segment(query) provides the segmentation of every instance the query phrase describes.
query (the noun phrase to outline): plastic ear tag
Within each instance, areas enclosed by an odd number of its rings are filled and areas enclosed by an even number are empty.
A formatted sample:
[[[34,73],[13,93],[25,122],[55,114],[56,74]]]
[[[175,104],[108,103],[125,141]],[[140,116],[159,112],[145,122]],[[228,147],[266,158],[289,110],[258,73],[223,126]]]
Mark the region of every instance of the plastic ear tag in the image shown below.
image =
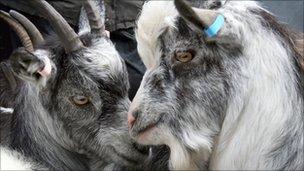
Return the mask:
[[[225,19],[223,15],[218,15],[216,19],[211,26],[208,27],[210,28],[205,29],[204,32],[207,36],[209,38],[216,36],[219,31],[222,27],[224,25]]]

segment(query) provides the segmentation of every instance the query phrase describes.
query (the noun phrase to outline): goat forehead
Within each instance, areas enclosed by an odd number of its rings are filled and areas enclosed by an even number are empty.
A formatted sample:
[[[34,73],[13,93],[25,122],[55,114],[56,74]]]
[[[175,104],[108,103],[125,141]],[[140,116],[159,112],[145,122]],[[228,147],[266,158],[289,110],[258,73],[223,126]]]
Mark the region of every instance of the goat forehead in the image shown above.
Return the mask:
[[[171,49],[181,49],[186,50],[187,48],[191,48],[191,47],[200,45],[204,42],[200,41],[200,40],[202,36],[198,34],[197,34],[190,29],[186,23],[181,17],[177,17],[175,23],[175,28],[173,28],[169,31],[164,32],[159,38],[161,43],[162,49],[171,46]]]
[[[73,65],[69,65],[65,66],[66,70],[60,70],[60,72],[58,72],[58,79],[56,83],[56,89],[60,89],[63,95],[64,94],[68,93],[70,96],[71,92],[73,94],[89,94],[96,93],[99,91],[99,87],[98,82],[95,81],[89,74],[82,72],[79,68],[79,67]]]
[[[159,38],[162,33],[169,28],[170,29],[176,28],[176,21],[178,14],[172,1],[148,1],[143,7],[142,12],[138,20],[136,34],[136,38],[138,42],[138,50],[139,54],[147,68],[151,68],[157,64],[161,55],[161,45],[159,41]],[[257,9],[261,8],[258,2],[252,1],[228,1],[223,7],[218,10],[226,15],[232,15],[240,13],[245,13],[249,9]]]
[[[92,85],[96,85],[95,80],[92,79],[90,75],[82,71],[77,68],[73,69],[71,69],[67,75],[68,77],[67,82],[69,82],[71,84],[75,85],[80,84],[82,88],[83,87],[90,87]]]
[[[89,47],[85,49],[79,58],[74,58],[73,63],[78,66],[79,66],[93,75],[102,78],[108,77],[110,75],[114,76],[121,75],[121,73],[125,70],[123,61],[112,43],[105,39],[98,39]]]

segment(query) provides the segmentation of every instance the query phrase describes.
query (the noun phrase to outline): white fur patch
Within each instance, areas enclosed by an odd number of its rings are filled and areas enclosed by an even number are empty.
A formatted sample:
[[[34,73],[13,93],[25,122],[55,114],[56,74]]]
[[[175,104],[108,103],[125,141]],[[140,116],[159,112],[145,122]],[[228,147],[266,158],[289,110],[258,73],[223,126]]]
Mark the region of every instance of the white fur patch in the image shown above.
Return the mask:
[[[31,164],[23,159],[19,153],[15,152],[12,151],[5,148],[1,147],[0,152],[0,158],[1,162],[0,166],[0,170],[32,170],[31,168]]]
[[[207,151],[211,153],[212,143],[213,140],[211,139],[207,139],[210,137],[206,136],[203,136],[199,134],[196,134],[192,131],[184,131],[183,134],[183,140],[187,145],[188,146],[193,149],[197,151],[198,151],[202,148]]]
[[[191,162],[191,157],[189,154],[179,142],[175,140],[176,139],[172,137],[170,141],[170,145],[169,146],[171,151],[170,155],[170,159],[169,164],[170,169],[177,170],[195,170],[199,169]]]
[[[182,144],[169,132],[164,128],[160,129],[163,130],[162,134],[164,135],[161,141],[170,147],[170,156],[169,165],[170,169],[175,170],[196,170],[198,169],[194,163],[193,163],[190,155]]]
[[[42,76],[39,80],[38,85],[44,87],[46,84],[48,79],[51,75],[51,71],[54,65],[54,63],[49,59],[51,59],[51,55],[49,51],[45,50],[44,50],[39,49],[34,52],[34,55],[41,60],[46,62],[45,64],[49,71],[44,75],[43,73]]]
[[[8,108],[0,107],[0,112],[3,113],[1,112],[6,113],[13,113],[14,111],[14,109],[10,108]]]
[[[174,6],[173,1],[150,1],[145,3],[143,7],[142,12],[138,20],[137,25],[136,34],[136,38],[138,42],[138,51],[141,58],[146,67],[150,68],[156,65],[158,61],[158,59],[161,55],[160,49],[160,45],[158,39],[158,38],[169,26],[174,27],[174,21],[177,15],[177,11]]]

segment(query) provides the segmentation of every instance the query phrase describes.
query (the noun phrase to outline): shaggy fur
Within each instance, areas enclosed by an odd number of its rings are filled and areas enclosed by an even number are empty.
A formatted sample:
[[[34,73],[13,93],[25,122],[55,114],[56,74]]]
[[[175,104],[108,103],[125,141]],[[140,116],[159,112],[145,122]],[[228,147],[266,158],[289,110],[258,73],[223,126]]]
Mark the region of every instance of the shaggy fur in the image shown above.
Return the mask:
[[[183,14],[175,9],[173,2],[163,1],[150,1],[144,5],[142,12],[139,18],[137,31],[138,50],[141,57],[148,69],[145,75],[140,88],[130,107],[130,112],[136,119],[130,130],[131,134],[139,143],[156,145],[164,144],[170,147],[171,153],[169,162],[171,169],[186,170],[192,169],[239,170],[245,169],[298,170],[304,170],[303,149],[304,93],[303,54],[301,46],[303,42],[303,34],[296,34],[277,21],[274,16],[260,6],[256,1],[228,1],[224,4],[218,3],[208,3],[205,7],[216,11],[225,17],[225,24],[216,37],[211,40],[206,38],[200,28],[194,28],[192,23],[185,20]],[[193,53],[194,57],[189,63],[178,62],[175,57],[176,53],[185,51]],[[203,15],[203,10],[196,9],[197,14],[201,12],[198,16]]]
[[[28,158],[32,158],[46,167],[58,170],[81,169],[88,169],[87,160],[85,156],[91,156],[94,160],[99,159],[99,168],[104,167],[110,163],[115,163],[121,166],[131,166],[145,158],[144,155],[137,151],[134,147],[131,140],[127,135],[127,128],[125,123],[126,113],[129,103],[127,93],[128,87],[127,76],[125,70],[125,66],[109,40],[103,39],[93,39],[91,42],[91,50],[85,49],[70,56],[64,54],[64,49],[58,44],[52,45],[48,44],[44,47],[49,49],[53,65],[53,72],[51,77],[47,79],[46,87],[38,86],[29,82],[24,82],[15,100],[14,110],[9,137],[10,148],[21,152]],[[84,107],[77,107],[70,101],[73,96],[79,94],[89,96],[91,100],[90,104]],[[24,55],[25,52],[19,50],[13,54],[19,57]],[[36,51],[35,56],[47,57],[40,51]],[[15,72],[20,74],[23,79],[29,76],[22,76],[19,68],[14,68]],[[44,80],[39,79],[35,82],[44,86]],[[51,40],[52,44],[57,41]]]
[[[127,71],[124,63],[110,40],[106,37],[102,37],[83,31],[80,37],[85,47],[77,51],[67,54],[58,38],[54,34],[47,38],[45,43],[36,49],[34,53],[30,53],[23,48],[16,49],[11,56],[9,62],[10,66],[14,72],[15,78],[19,83],[15,90],[7,91],[10,86],[5,76],[0,72],[0,97],[5,99],[6,107],[12,107],[14,110],[13,114],[1,114],[1,145],[17,152],[30,161],[34,169],[45,168],[52,170],[67,170],[114,169],[135,168],[141,165],[148,157],[146,149],[136,144],[129,136],[126,122],[127,112],[130,102],[128,98],[128,91],[129,87]],[[44,66],[45,57],[52,61],[52,74],[48,77],[43,77],[36,73]],[[88,97],[89,101],[86,105],[78,106],[72,100],[78,96]],[[11,91],[16,93],[11,98],[7,96]]]
[[[16,78],[14,75],[9,63],[6,61],[0,63],[0,107],[3,107],[8,108],[12,107],[14,99],[17,93],[16,90],[19,86],[18,85],[20,81],[20,79]]]

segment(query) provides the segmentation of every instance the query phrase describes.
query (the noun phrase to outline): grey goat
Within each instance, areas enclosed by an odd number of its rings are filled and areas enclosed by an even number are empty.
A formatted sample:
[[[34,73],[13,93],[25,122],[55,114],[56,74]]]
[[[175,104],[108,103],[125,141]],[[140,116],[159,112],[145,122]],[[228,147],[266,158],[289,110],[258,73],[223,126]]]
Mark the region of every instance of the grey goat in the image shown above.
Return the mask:
[[[266,170],[304,170],[303,138],[304,106],[304,81],[303,34],[293,32],[284,25],[278,22],[274,16],[260,6],[258,2],[252,1],[228,1],[224,4],[220,0],[207,1],[206,6],[202,8],[192,8],[182,0],[173,1],[151,1],[145,4],[138,21],[137,32],[138,49],[141,57],[148,69],[144,76],[142,83],[130,107],[128,119],[131,134],[139,143],[156,145],[164,144],[170,147],[170,168],[180,170],[204,169],[225,170],[261,169]],[[218,17],[224,18],[222,27],[214,37],[206,35],[206,29],[213,25]]]
[[[13,73],[0,73],[1,105],[5,104],[8,107],[15,109],[12,115],[1,115],[1,145],[21,153],[26,159],[40,167],[55,170],[114,169],[133,168],[140,164],[147,159],[147,151],[134,143],[129,135],[126,121],[127,117],[127,110],[129,106],[128,91],[129,85],[126,67],[115,48],[105,33],[104,25],[92,2],[88,0],[83,1],[91,27],[91,31],[78,36],[74,31],[57,11],[44,0],[32,0],[28,3],[39,12],[45,15],[56,34],[44,41],[40,33],[29,22],[19,18],[16,13],[10,12],[21,24],[17,22],[7,13],[1,12],[1,18],[11,25],[21,38],[24,48],[19,48],[13,52],[5,67],[13,69]],[[15,95],[8,98],[10,84]]]

